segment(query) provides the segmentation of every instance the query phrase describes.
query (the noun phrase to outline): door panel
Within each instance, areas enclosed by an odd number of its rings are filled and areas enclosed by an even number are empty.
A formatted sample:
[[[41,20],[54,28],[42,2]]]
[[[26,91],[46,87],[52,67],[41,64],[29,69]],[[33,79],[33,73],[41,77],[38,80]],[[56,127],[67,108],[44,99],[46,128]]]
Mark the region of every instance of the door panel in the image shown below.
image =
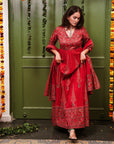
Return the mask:
[[[27,42],[27,0],[23,1],[15,0],[9,0],[9,20],[10,32],[9,36],[10,40],[10,52],[11,74],[11,112],[13,112],[15,118],[24,118],[22,117],[31,118],[38,118],[42,119],[51,118],[51,107],[52,103],[48,101],[48,97],[44,97],[44,92],[46,84],[47,79],[49,74],[50,67],[53,57],[52,55],[46,52],[46,56],[42,58],[42,10],[43,6],[41,0],[35,0],[31,1],[32,6],[31,15],[32,15],[31,20],[32,29],[31,31],[32,37],[32,41],[31,52],[32,53],[28,54],[27,47],[28,47]],[[109,49],[108,45],[109,41],[106,41],[106,35],[110,35],[109,34],[108,26],[106,29],[107,22],[110,17],[106,17],[107,13],[109,15],[110,1],[99,0],[93,1],[95,0],[85,0],[84,2],[85,22],[85,26],[90,36],[94,43],[94,47],[91,53],[89,54],[92,60],[93,66],[98,77],[101,85],[101,89],[94,91],[94,94],[89,96],[90,106],[90,119],[103,119],[107,118],[107,106],[108,88],[106,87],[108,83],[108,68],[107,61],[109,61],[109,57],[108,57],[107,53],[109,53]],[[47,0],[48,4],[47,7],[48,11],[47,15],[46,36],[46,45],[48,44],[50,36],[53,31],[55,27],[61,24],[61,19],[64,12],[62,7],[63,3],[63,0]],[[81,6],[81,0],[68,0],[68,7],[73,4]],[[59,47],[59,43],[57,43],[57,47]]]

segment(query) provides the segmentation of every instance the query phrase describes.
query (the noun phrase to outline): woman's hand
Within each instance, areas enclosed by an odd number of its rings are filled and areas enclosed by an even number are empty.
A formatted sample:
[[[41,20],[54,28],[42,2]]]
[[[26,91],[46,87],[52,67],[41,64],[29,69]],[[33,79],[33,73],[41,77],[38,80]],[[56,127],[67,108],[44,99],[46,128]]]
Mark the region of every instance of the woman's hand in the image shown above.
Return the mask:
[[[59,53],[57,52],[55,56],[55,59],[57,63],[61,63],[61,57]]]
[[[85,53],[81,52],[80,59],[82,64],[86,59],[86,57]]]
[[[55,56],[55,59],[57,63],[61,63],[61,58],[60,53],[56,50],[51,49],[53,50],[51,50]]]
[[[88,47],[87,49],[83,50],[81,53],[80,58],[82,64],[86,59],[86,55],[89,51]]]

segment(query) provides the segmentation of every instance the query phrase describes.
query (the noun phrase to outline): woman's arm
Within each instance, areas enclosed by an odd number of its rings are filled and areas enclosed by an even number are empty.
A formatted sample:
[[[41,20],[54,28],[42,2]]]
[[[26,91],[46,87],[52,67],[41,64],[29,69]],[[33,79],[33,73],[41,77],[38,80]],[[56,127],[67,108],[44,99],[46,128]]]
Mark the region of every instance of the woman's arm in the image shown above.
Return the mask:
[[[52,34],[50,38],[49,44],[47,45],[46,50],[51,53],[55,55],[55,59],[57,63],[61,63],[61,57],[58,51],[58,49],[55,45],[58,39],[58,27],[57,27]]]
[[[86,49],[81,52],[86,55],[89,51],[89,49]]]
[[[86,55],[89,51],[89,49],[86,49],[82,51],[80,57],[81,63],[83,63],[86,59]]]
[[[49,42],[49,43],[46,48],[47,51],[53,54],[52,50],[56,50],[57,52],[58,49],[55,45],[58,39],[58,32],[57,28],[56,28],[51,35]]]
[[[80,59],[82,64],[86,59],[86,54],[90,52],[91,51],[93,47],[93,43],[91,39],[90,39],[88,34],[85,28],[83,26],[82,33],[83,47],[83,51],[81,52]]]

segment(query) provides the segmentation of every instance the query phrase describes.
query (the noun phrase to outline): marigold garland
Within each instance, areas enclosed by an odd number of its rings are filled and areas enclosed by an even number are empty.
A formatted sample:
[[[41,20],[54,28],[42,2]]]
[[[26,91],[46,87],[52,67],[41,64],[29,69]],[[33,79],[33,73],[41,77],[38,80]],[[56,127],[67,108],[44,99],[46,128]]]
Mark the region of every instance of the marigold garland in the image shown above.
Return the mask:
[[[67,9],[67,4],[68,0],[64,0],[63,5],[64,13]]]
[[[45,57],[45,51],[46,37],[46,31],[47,17],[47,0],[42,0],[43,7],[42,10],[42,18],[43,16],[42,23],[42,46],[43,44],[42,56]]]
[[[5,74],[4,65],[4,45],[3,47],[4,40],[3,25],[3,0],[0,0],[0,66],[1,70],[0,73],[1,87],[1,106],[2,112],[5,112],[5,93],[4,78],[4,72]]]
[[[27,16],[28,24],[28,52],[30,55],[31,51],[31,41],[32,37],[31,32],[31,0],[28,0],[28,18]]]
[[[84,14],[84,0],[82,0],[81,5],[82,3],[82,7],[81,8]]]
[[[111,14],[111,26],[110,30],[111,32],[110,36],[111,40],[110,45],[110,78],[109,93],[109,117],[113,118],[112,117],[114,108],[113,104],[114,102],[114,0],[112,0],[112,5],[111,9],[112,7]]]

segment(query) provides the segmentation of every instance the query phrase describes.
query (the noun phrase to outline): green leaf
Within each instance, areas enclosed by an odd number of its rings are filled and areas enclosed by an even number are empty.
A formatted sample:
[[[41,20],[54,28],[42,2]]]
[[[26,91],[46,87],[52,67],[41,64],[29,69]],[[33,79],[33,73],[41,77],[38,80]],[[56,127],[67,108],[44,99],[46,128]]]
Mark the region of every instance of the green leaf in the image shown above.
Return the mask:
[[[19,134],[23,134],[36,131],[38,130],[38,125],[37,124],[23,123],[25,124],[12,128],[14,127],[10,127],[6,128],[8,127],[0,128],[0,137],[7,135],[13,135],[17,134],[15,135]]]

